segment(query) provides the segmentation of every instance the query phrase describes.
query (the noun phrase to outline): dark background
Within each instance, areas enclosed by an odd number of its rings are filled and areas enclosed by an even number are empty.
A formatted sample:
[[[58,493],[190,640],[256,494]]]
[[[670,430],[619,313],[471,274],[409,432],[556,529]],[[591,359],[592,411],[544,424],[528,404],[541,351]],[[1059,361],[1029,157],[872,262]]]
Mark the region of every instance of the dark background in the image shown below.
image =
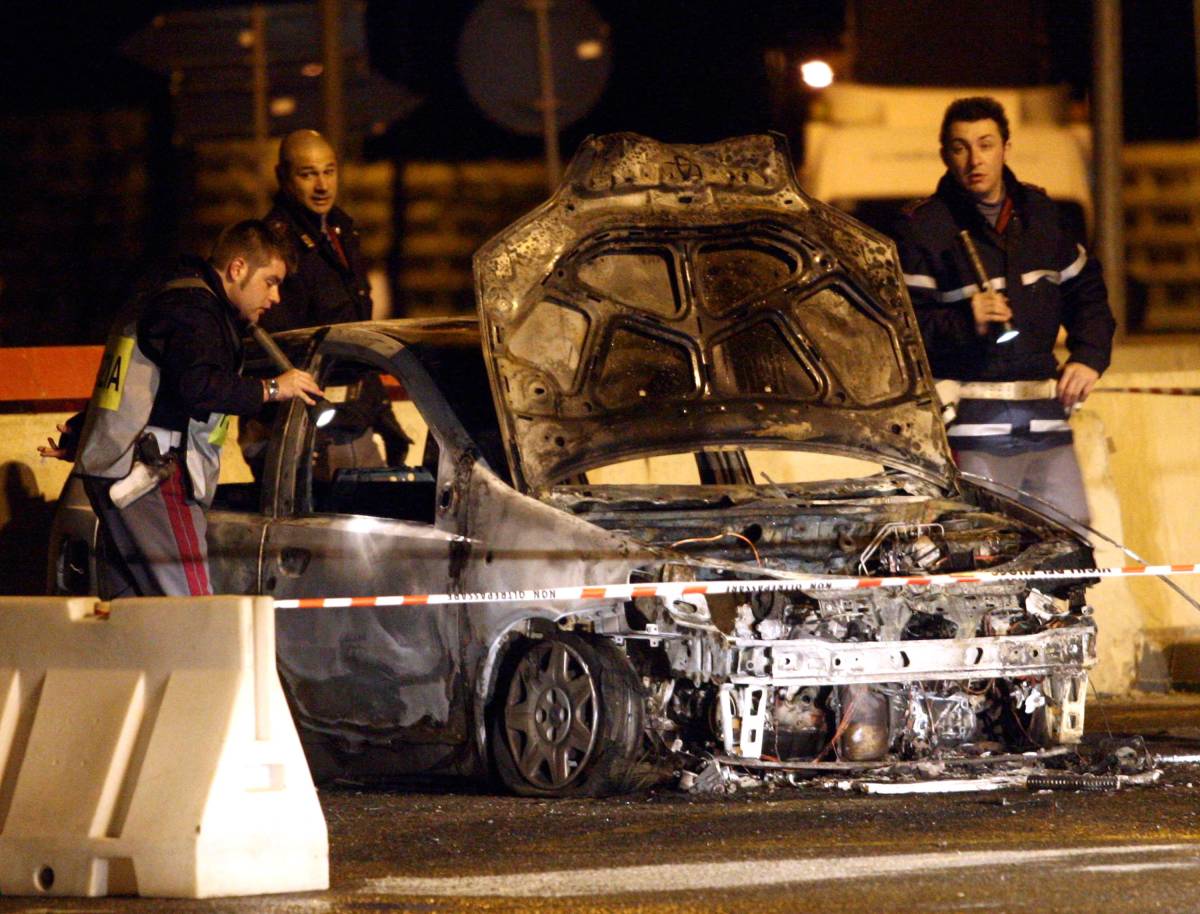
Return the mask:
[[[188,214],[188,150],[178,142],[167,78],[123,57],[119,46],[163,11],[243,6],[235,3],[64,3],[9,0],[0,42],[0,180],[6,203],[0,210],[0,345],[99,342],[115,305],[147,264],[164,262],[180,250],[180,223]],[[561,135],[565,158],[587,134],[630,129],[670,141],[701,142],[774,128],[789,135],[797,152],[809,97],[795,86],[794,65],[812,55],[831,56],[858,81],[904,85],[1020,85],[1066,83],[1073,98],[1085,103],[1091,84],[1091,0],[997,0],[990,2],[763,0],[591,0],[611,29],[612,69],[605,91],[593,111]],[[541,139],[515,136],[485,118],[468,98],[454,67],[456,40],[474,4],[468,0],[370,0],[365,14],[370,65],[416,99],[412,111],[346,154],[372,159],[454,161],[541,156]],[[1125,132],[1129,141],[1191,139],[1197,136],[1196,72],[1191,0],[1125,0],[1123,10]],[[140,165],[131,179],[124,163],[134,147]]]

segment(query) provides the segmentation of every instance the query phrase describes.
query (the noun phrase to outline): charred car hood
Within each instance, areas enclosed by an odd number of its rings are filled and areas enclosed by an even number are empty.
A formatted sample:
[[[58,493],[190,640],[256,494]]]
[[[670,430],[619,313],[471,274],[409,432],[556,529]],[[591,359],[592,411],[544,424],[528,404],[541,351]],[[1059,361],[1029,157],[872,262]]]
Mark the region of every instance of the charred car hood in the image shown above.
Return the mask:
[[[716,447],[809,448],[877,460],[943,483],[954,474],[911,306],[902,283],[894,246],[888,239],[801,192],[783,138],[772,135],[746,136],[708,145],[668,145],[634,134],[614,134],[586,140],[551,199],[480,248],[474,259],[476,291],[491,382],[515,482],[525,490],[541,490],[592,467],[640,456]]]

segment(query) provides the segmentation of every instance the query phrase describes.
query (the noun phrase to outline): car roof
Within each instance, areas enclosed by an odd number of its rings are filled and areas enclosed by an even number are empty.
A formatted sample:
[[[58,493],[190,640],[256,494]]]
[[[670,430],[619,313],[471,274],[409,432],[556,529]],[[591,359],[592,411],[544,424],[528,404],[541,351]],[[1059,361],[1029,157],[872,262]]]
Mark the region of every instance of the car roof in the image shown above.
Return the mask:
[[[478,345],[480,338],[479,320],[473,316],[449,316],[445,317],[399,318],[338,324],[338,328],[368,330],[391,337],[404,344]],[[314,334],[329,325],[287,331],[273,335],[280,344],[286,348],[305,345]]]

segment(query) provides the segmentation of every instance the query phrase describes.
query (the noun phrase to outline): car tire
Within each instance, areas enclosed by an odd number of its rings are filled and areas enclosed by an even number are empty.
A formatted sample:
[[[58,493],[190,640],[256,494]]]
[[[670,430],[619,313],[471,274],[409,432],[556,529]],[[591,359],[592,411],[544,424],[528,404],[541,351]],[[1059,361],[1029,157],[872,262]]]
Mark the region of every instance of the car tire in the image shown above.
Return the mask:
[[[489,719],[489,734],[495,774],[504,788],[518,795],[548,797],[609,795],[635,788],[635,756],[642,739],[644,704],[640,681],[623,652],[608,640],[555,631],[538,639],[522,639],[509,649],[500,670]]]

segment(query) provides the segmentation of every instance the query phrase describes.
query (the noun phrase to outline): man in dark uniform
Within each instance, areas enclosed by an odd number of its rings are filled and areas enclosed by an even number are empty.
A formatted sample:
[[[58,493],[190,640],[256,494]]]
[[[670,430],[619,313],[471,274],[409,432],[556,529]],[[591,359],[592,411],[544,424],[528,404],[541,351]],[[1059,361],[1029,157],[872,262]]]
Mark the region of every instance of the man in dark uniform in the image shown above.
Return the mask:
[[[279,191],[265,222],[291,239],[298,258],[297,268],[286,277],[280,290],[280,305],[264,316],[262,326],[270,332],[372,319],[372,301],[358,234],[352,219],[336,204],[339,176],[336,153],[320,133],[312,130],[296,130],[281,140],[276,171]],[[391,412],[391,403],[377,376],[372,375],[353,385],[331,426],[323,432],[318,467],[325,473],[335,466],[383,466],[383,461],[373,440],[373,432],[383,438],[389,464],[403,464],[410,441]],[[265,422],[247,423],[239,442],[246,460],[257,476],[267,434]]]
[[[372,301],[357,231],[352,220],[336,203],[338,187],[338,163],[333,149],[316,130],[297,130],[282,139],[276,169],[279,191],[265,221],[290,238],[297,252],[297,269],[288,275],[280,292],[281,304],[264,317],[263,327],[271,332],[326,324],[367,320],[372,318]]]
[[[1088,522],[1087,502],[1067,417],[1089,394],[1110,360],[1114,323],[1099,265],[1061,223],[1057,206],[1040,188],[1019,182],[1004,161],[1010,147],[1009,126],[1003,107],[990,97],[956,99],[945,111],[940,136],[942,162],[948,167],[933,196],[910,206],[897,230],[900,259],[934,377],[958,382],[957,414],[946,430],[960,468],[1030,494],[1025,500],[1035,507],[1047,501],[1078,521]],[[981,288],[958,233],[969,231],[993,291]],[[1059,371],[1053,351],[1060,326],[1066,327],[1069,358]],[[996,329],[1007,320],[1020,334],[1002,343]]]
[[[242,334],[277,303],[290,252],[287,241],[261,221],[244,221],[224,231],[208,261],[184,257],[166,282],[119,318],[110,337],[76,448],[68,440],[40,451],[46,456],[69,458],[77,452],[75,468],[101,525],[98,590],[104,599],[138,595],[201,595],[213,593],[208,573],[205,512],[215,493],[228,415],[252,416],[268,402],[299,398],[310,405],[321,391],[311,375],[295,368],[267,381],[242,377]]]

